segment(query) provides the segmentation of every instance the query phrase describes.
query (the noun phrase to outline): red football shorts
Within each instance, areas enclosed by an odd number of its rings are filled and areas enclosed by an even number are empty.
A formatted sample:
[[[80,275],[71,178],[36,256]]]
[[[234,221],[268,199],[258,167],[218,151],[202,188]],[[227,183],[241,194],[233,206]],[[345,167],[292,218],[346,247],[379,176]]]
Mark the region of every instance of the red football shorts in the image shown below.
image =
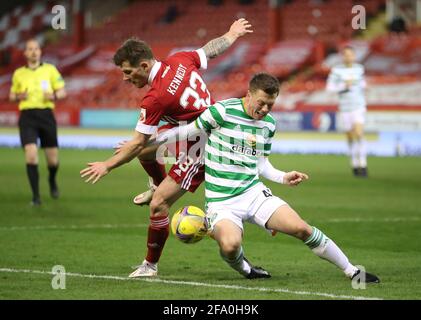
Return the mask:
[[[182,189],[193,192],[197,189],[204,180],[205,173],[204,166],[204,151],[207,139],[207,137],[203,134],[192,141],[177,141],[173,143],[166,143],[165,145],[170,153],[176,158],[176,162],[171,167],[168,174],[178,184],[180,184]],[[167,124],[158,128],[158,133],[177,126],[175,124]]]

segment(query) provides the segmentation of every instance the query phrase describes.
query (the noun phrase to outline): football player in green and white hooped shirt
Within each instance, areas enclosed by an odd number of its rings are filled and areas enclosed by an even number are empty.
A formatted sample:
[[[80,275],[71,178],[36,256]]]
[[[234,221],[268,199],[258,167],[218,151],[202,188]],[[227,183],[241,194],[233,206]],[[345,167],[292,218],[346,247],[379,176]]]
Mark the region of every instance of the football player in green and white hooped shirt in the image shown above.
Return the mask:
[[[243,222],[247,221],[255,224],[272,233],[282,232],[300,239],[318,256],[331,262],[337,266],[350,278],[357,277],[364,282],[380,282],[376,276],[360,270],[350,263],[348,259],[335,243],[320,230],[307,224],[285,201],[273,195],[270,190],[259,180],[259,175],[278,183],[294,186],[309,178],[306,174],[295,171],[285,172],[275,169],[268,160],[271,149],[271,141],[275,131],[275,120],[269,113],[279,92],[279,81],[269,74],[261,73],[254,76],[250,82],[247,96],[242,99],[230,99],[218,102],[211,106],[198,117],[196,121],[184,126],[170,130],[158,137],[158,141],[174,137],[178,130],[179,139],[185,139],[191,136],[196,136],[199,131],[206,131],[209,135],[204,154],[205,166],[206,211],[210,234],[219,244],[221,257],[234,269],[247,278],[267,278],[271,275],[262,268],[253,266],[244,256],[242,246]]]
[[[354,176],[367,177],[367,156],[366,145],[363,134],[366,111],[366,103],[364,93],[366,86],[366,82],[364,76],[364,68],[361,64],[355,63],[355,54],[354,49],[348,46],[342,50],[343,63],[332,68],[328,78],[326,87],[328,91],[334,92],[339,95],[339,112],[338,123],[346,133],[349,147],[350,161]]]

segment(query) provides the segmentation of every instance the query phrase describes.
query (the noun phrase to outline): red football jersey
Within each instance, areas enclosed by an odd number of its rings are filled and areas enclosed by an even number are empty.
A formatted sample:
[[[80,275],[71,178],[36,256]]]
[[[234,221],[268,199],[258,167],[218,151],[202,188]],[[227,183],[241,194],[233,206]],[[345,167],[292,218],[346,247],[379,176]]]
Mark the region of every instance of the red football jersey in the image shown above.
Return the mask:
[[[214,103],[206,86],[198,70],[207,68],[207,58],[202,48],[197,50],[189,52],[179,52],[169,57],[163,61],[157,61],[152,68],[148,82],[151,87],[143,99],[141,105],[141,114],[136,129],[139,132],[150,135],[155,133],[161,120],[174,124],[184,121],[190,122],[197,118],[208,106]]]

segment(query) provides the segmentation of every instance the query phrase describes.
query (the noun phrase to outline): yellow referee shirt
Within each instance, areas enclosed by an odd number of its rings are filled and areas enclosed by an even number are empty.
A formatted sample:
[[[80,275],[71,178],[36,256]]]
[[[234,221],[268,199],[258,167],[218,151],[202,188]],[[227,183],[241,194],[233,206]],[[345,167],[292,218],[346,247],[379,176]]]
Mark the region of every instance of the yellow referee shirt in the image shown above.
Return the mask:
[[[12,84],[11,91],[17,94],[27,92],[27,99],[20,101],[19,106],[19,110],[24,110],[38,108],[44,109],[47,108],[54,108],[54,103],[50,100],[46,100],[44,97],[44,92],[51,93],[64,87],[65,83],[62,77],[54,65],[46,63],[41,63],[40,66],[35,69],[31,69],[26,66],[21,67],[15,70],[12,79]]]

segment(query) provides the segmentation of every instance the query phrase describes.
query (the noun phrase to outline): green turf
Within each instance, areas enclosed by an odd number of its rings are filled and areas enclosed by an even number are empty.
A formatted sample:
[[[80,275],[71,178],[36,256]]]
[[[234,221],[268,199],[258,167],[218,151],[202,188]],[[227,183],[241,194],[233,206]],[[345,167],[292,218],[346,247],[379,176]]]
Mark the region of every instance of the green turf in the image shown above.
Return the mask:
[[[144,189],[146,178],[136,161],[112,173],[96,185],[85,184],[79,177],[79,172],[88,161],[105,159],[112,151],[91,151],[61,150],[59,178],[62,196],[59,200],[49,199],[45,161],[41,158],[40,174],[43,205],[39,208],[29,207],[30,194],[24,166],[22,149],[4,149],[0,150],[0,268],[50,272],[54,265],[63,265],[68,272],[86,275],[117,276],[123,278],[105,279],[67,276],[65,290],[53,290],[51,286],[52,275],[46,274],[0,271],[0,299],[327,299],[325,295],[374,297],[386,299],[419,299],[421,290],[421,246],[419,240],[421,225],[421,162],[419,158],[369,158],[370,178],[365,180],[352,178],[346,157],[332,156],[272,155],[272,163],[279,168],[300,170],[310,174],[310,180],[296,189],[268,183],[274,193],[286,200],[308,221],[322,230],[340,246],[355,264],[363,265],[381,278],[382,284],[369,286],[364,290],[355,290],[341,272],[332,265],[318,258],[298,240],[282,235],[271,237],[256,226],[246,226],[244,246],[247,257],[257,265],[262,265],[272,273],[272,279],[252,281],[244,279],[232,270],[220,259],[216,244],[210,238],[193,245],[183,244],[170,235],[159,266],[160,282],[125,280],[132,266],[140,262],[145,252],[145,238],[148,220],[148,210],[131,205],[132,196]],[[203,188],[193,195],[187,194],[172,209],[185,205],[203,206]],[[241,287],[193,286],[193,282],[210,285]]]

